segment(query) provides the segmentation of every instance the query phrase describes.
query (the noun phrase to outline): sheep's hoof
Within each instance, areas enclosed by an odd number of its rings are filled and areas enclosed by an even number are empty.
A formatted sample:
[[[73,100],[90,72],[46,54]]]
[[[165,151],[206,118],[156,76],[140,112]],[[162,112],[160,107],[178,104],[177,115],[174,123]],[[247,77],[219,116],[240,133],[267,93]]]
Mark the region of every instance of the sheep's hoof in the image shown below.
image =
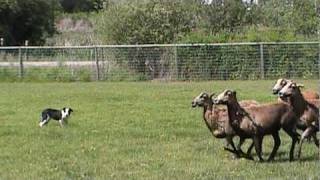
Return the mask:
[[[229,147],[224,147],[224,150],[228,151],[234,154],[233,157],[235,159],[237,159],[241,157],[237,151],[227,148]]]
[[[249,160],[254,160],[254,158],[250,155],[246,155],[245,158]]]
[[[239,155],[235,154],[231,157],[234,159],[239,159],[241,157]]]
[[[244,157],[248,154],[245,154],[241,149],[237,151],[239,152],[238,153],[243,157]]]
[[[235,154],[238,154],[238,152],[227,147],[224,147],[224,150],[228,151]]]
[[[273,158],[270,158],[266,161],[270,162],[274,160]]]

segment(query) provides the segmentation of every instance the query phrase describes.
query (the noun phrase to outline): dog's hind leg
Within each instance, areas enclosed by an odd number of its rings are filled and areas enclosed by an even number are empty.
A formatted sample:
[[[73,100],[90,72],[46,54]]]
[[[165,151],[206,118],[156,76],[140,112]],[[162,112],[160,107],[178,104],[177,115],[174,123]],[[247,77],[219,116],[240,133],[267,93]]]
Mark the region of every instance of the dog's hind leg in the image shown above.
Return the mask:
[[[41,127],[42,127],[49,122],[50,118],[47,114],[45,118],[42,116],[41,115],[41,119],[39,125]]]

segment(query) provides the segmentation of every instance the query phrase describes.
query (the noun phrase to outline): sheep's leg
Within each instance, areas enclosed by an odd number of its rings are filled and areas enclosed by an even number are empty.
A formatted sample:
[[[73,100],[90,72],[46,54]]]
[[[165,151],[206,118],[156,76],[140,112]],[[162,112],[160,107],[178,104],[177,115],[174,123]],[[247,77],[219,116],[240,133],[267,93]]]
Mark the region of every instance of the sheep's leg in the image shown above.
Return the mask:
[[[240,157],[239,153],[236,148],[233,141],[233,137],[232,136],[228,136],[226,137],[227,145],[230,144],[233,149],[229,149],[228,147],[224,147],[224,150],[226,150],[234,154],[236,158],[239,158]]]
[[[254,142],[252,142],[248,149],[246,154],[245,157],[250,160],[254,160],[254,159],[251,154],[251,152],[254,146]]]
[[[291,147],[290,150],[290,158],[289,158],[291,162],[294,158],[294,150],[296,142],[299,141],[299,138],[297,137],[301,136],[296,132],[294,128],[290,127],[286,127],[288,128],[284,128],[284,131],[291,137],[292,141]],[[304,138],[302,138],[300,144],[300,148],[301,148]],[[298,152],[298,157],[300,156]],[[306,129],[305,131],[307,131]]]
[[[251,152],[254,146],[254,143],[253,140],[247,151],[247,155],[251,157]]]
[[[298,152],[298,158],[300,158],[303,141],[307,138],[311,136],[309,135],[313,135],[315,131],[314,131],[315,129],[311,126],[312,127],[308,127],[303,133],[301,137],[301,141],[299,145]]]
[[[253,138],[255,149],[260,161],[261,161],[261,162],[265,160],[262,158],[262,147],[263,137],[259,136],[254,136]]]
[[[317,137],[316,132],[312,134],[312,137],[316,146],[319,148],[319,139]]]
[[[245,142],[245,138],[241,138],[240,136],[240,140],[239,143],[237,147],[238,152],[242,155],[241,156],[245,157],[247,159],[254,160],[252,156],[251,155],[251,151],[253,147],[254,143],[252,142],[247,151],[247,153],[244,153],[241,148],[242,144]]]
[[[281,142],[278,131],[272,134],[274,141],[274,147],[268,159],[268,161],[269,161],[273,160],[275,155],[276,155],[277,150],[278,150],[281,143]]]
[[[319,149],[319,139],[317,137],[317,133],[319,130],[319,129],[318,125],[314,126],[311,127],[313,127],[313,131],[311,135],[312,139],[313,138],[315,144]]]
[[[244,157],[248,159],[253,160],[253,158],[247,153],[249,152],[245,153],[243,152],[241,148],[241,147],[245,141],[245,138],[240,137],[239,143],[237,147],[237,151],[238,151],[241,157]]]
[[[245,141],[245,139],[240,137],[239,142],[237,146],[237,150],[240,155],[243,156],[245,154],[242,150],[241,147],[242,145]]]

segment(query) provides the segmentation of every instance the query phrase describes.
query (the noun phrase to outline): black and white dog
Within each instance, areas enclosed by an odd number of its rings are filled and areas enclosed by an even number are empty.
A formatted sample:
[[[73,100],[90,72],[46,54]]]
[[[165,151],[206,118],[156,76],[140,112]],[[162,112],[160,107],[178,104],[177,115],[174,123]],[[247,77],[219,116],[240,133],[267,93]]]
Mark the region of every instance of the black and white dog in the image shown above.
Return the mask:
[[[48,123],[50,119],[53,119],[59,121],[61,127],[63,127],[64,122],[65,123],[68,123],[67,120],[69,116],[70,116],[73,111],[71,108],[64,107],[62,110],[58,110],[49,108],[42,111],[41,115],[41,119],[39,125],[41,127],[42,127]]]

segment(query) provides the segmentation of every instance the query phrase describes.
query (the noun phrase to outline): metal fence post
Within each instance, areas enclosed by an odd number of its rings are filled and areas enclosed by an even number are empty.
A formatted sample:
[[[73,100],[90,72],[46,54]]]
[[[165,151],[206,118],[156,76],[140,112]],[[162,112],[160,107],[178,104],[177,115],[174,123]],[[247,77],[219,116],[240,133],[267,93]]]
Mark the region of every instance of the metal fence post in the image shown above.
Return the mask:
[[[265,79],[264,64],[264,56],[263,45],[264,44],[260,43],[260,73],[261,79]]]
[[[27,63],[28,60],[28,49],[29,48],[25,48],[24,55],[25,56],[24,59]],[[28,46],[28,42],[30,41],[26,40],[25,42],[25,46],[27,47]]]
[[[99,61],[97,56],[98,56],[97,52],[97,48],[95,45],[94,50],[94,57],[96,65],[96,80],[99,81],[100,79],[100,74]]]
[[[178,80],[179,76],[178,64],[177,51],[177,45],[175,45],[174,48],[174,55],[175,67],[175,71],[176,75],[175,76],[175,80]]]
[[[23,65],[22,50],[20,46],[18,51],[19,53],[19,58],[18,56],[19,60],[19,65],[20,63],[19,70],[19,77],[22,78],[23,78],[24,73],[23,72]]]
[[[318,68],[319,78],[317,79],[320,79],[320,42],[318,45]],[[319,83],[319,89],[320,87],[320,81]],[[319,111],[319,113],[320,113],[320,112]],[[320,122],[320,119],[319,120]]]

